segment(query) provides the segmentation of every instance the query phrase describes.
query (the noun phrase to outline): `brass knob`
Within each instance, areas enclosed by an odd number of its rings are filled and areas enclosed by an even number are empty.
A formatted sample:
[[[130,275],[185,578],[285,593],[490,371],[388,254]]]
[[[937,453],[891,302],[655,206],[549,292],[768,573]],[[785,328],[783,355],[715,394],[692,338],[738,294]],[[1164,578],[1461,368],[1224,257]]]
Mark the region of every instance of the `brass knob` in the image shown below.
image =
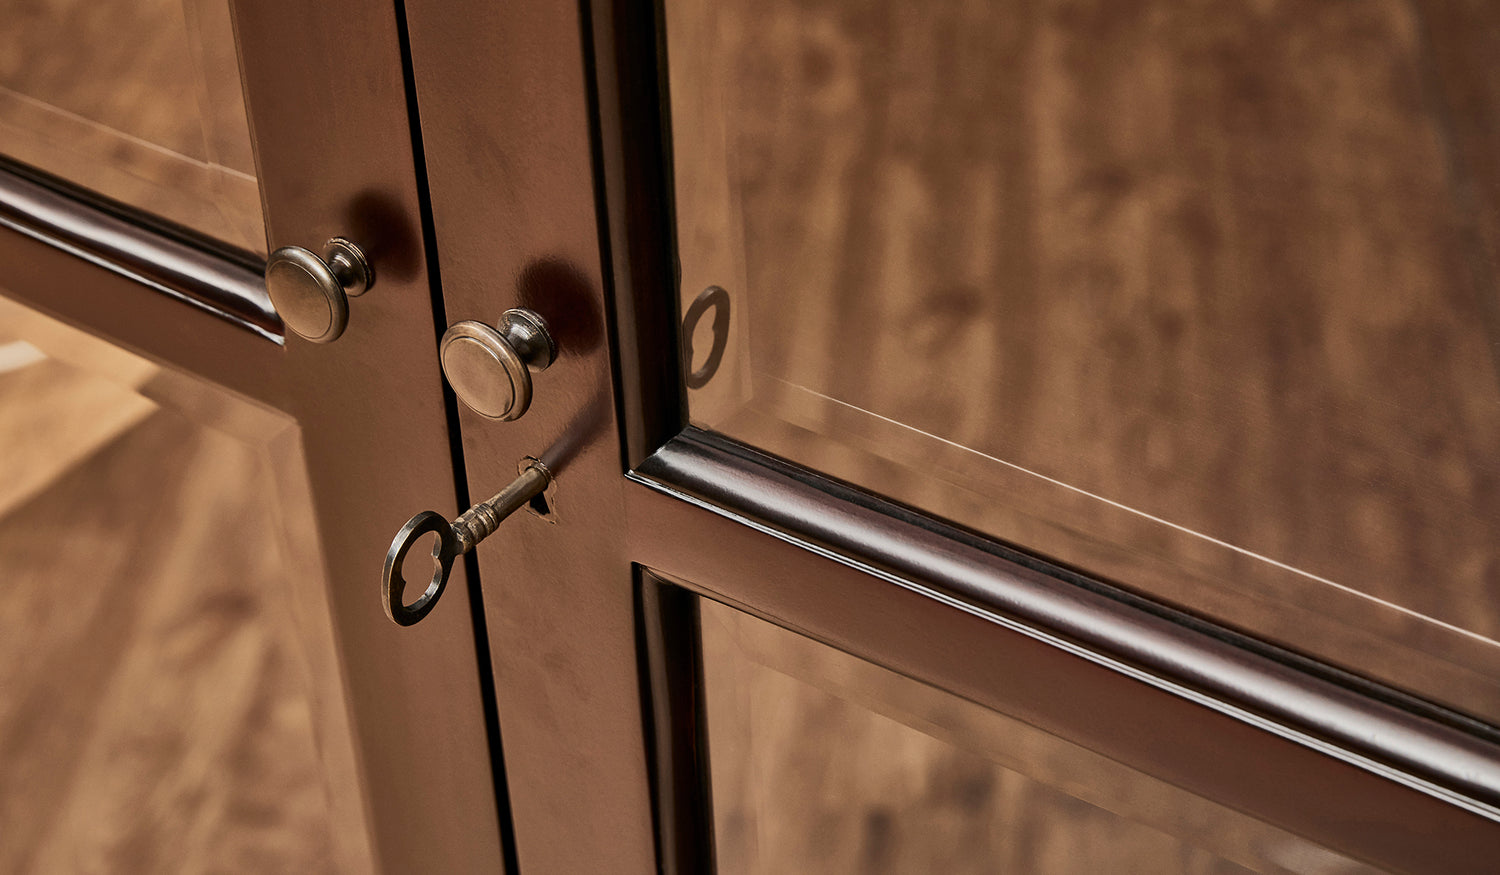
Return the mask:
[[[303,338],[316,343],[330,343],[342,334],[348,322],[348,297],[360,296],[373,285],[374,275],[362,251],[350,241],[335,237],[326,242],[323,258],[302,247],[290,246],[279,248],[269,255],[265,272],[267,289],[274,307],[286,327]]]
[[[557,358],[555,344],[542,317],[529,309],[518,308],[505,311],[496,327],[474,320],[458,322],[447,329],[440,342],[440,359],[443,372],[460,401],[480,415],[493,420],[508,421],[518,419],[529,408],[532,392],[531,373],[543,371]]]

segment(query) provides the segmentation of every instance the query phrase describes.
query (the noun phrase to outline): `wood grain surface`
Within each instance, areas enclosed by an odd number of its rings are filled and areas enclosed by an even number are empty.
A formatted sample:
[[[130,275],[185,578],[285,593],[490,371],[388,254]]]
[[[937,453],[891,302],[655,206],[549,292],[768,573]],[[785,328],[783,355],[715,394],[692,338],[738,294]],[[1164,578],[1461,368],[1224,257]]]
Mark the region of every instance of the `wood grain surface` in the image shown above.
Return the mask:
[[[273,594],[284,592],[286,574],[263,456],[243,441],[193,422],[135,392],[156,370],[147,364],[93,373],[27,351],[8,323],[0,323],[0,350],[10,365],[0,370],[0,566],[5,590],[0,602],[0,873],[332,872],[336,858],[327,791],[314,740],[304,671]]]

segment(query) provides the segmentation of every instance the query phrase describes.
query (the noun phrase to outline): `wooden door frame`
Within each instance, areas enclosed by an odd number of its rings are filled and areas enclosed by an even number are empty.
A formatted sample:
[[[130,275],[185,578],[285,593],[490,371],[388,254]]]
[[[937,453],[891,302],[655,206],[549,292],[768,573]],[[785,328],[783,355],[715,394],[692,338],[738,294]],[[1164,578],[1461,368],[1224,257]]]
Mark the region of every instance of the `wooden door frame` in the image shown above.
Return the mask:
[[[483,620],[464,568],[455,568],[444,612],[414,629],[399,629],[384,616],[379,599],[379,571],[392,535],[414,510],[461,506],[450,427],[453,410],[435,358],[441,300],[433,291],[420,171],[420,141],[413,135],[405,38],[399,6],[370,0],[234,2],[232,11],[270,247],[292,244],[317,249],[329,236],[346,235],[364,246],[374,265],[377,284],[354,304],[346,335],[326,347],[284,337],[260,278],[262,263],[20,167],[0,166],[0,283],[16,300],[223,389],[281,425],[264,447],[276,465],[295,577],[281,594],[297,617],[314,677],[313,712],[336,821],[339,864],[354,871],[503,871],[507,863],[493,705]]]
[[[1500,850],[1500,750],[1493,727],[1190,616],[1125,590],[687,426],[676,329],[678,318],[659,3],[587,0],[579,4],[453,4],[409,10],[435,229],[451,318],[491,318],[521,303],[568,327],[559,364],[538,378],[533,411],[521,422],[499,425],[459,414],[470,492],[488,494],[512,477],[516,458],[539,454],[558,474],[555,524],[518,518],[479,548],[519,865],[536,871],[699,871],[705,851],[700,751],[690,730],[691,678],[668,656],[692,637],[674,591],[704,594],[999,711],[1355,857],[1403,870],[1482,871]]]

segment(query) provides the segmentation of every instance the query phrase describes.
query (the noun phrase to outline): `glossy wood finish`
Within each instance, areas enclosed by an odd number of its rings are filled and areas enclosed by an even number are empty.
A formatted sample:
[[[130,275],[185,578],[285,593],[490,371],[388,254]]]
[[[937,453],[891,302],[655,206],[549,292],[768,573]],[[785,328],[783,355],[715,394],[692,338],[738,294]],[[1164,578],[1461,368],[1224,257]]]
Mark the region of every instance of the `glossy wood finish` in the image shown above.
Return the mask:
[[[622,441],[627,467],[634,468],[687,424],[687,403],[678,333],[678,309],[675,291],[679,280],[670,191],[671,169],[665,157],[671,155],[660,66],[665,48],[648,4],[601,0],[587,5],[590,18],[584,33],[592,82],[590,97],[597,117],[595,170],[598,188],[607,299],[618,315],[614,322],[616,382],[621,394]]]
[[[815,871],[985,875],[996,872],[1045,872],[1051,875],[1094,875],[1099,872],[1202,873],[1284,872],[1373,873],[1381,871],[1145,774],[1032,726],[713,601],[699,598],[705,712],[719,875]]]
[[[331,236],[346,236],[360,245],[374,266],[377,284],[352,306],[349,328],[336,343],[318,346],[291,339],[286,346],[287,409],[299,422],[320,540],[311,551],[325,566],[378,864],[388,872],[501,870],[500,829],[482,690],[464,578],[457,568],[441,611],[411,630],[398,628],[384,616],[379,599],[380,566],[393,533],[416,509],[457,509],[423,237],[399,25],[393,5],[342,0],[328,3],[238,2],[233,11],[271,249],[288,244],[316,248]]]
[[[1500,749],[1442,721],[1378,702],[1374,689],[1357,692],[1136,605],[1043,564],[718,438],[689,430],[631,475],[653,484],[659,496],[629,492],[630,557],[661,575],[859,656],[1006,713],[1175,784],[1359,858],[1400,871],[1483,871],[1500,847],[1500,808],[1496,792]]]
[[[407,10],[447,318],[492,321],[511,306],[531,307],[548,321],[560,352],[558,360],[535,378],[531,410],[517,422],[497,423],[460,410],[469,495],[490,496],[515,477],[517,460],[528,454],[542,458],[556,475],[556,524],[518,513],[476,550],[484,591],[519,868],[524,872],[649,872],[656,866],[640,694],[631,568],[625,556],[621,467],[598,245],[585,60],[578,6],[544,2],[514,4],[414,4]],[[452,618],[456,607],[445,598],[424,623]]]
[[[200,375],[248,397],[271,405],[283,404],[286,392],[279,326],[258,274],[246,265],[204,251],[46,187],[31,178],[0,168],[0,260],[5,266],[0,283],[6,294],[164,364]]]
[[[387,871],[494,871],[504,862],[470,600],[460,577],[423,624],[401,630],[384,619],[375,594],[379,563],[399,521],[426,507],[450,513],[512,479],[520,456],[539,455],[558,476],[554,520],[519,514],[477,551],[499,705],[520,867],[542,871],[690,871],[706,845],[688,816],[668,824],[670,791],[692,798],[694,757],[654,679],[682,652],[688,612],[642,598],[632,565],[645,567],[817,639],[1054,731],[1193,790],[1364,857],[1415,870],[1482,870],[1496,854],[1491,752],[1464,720],[1394,695],[1382,706],[1369,687],[1238,652],[1200,661],[1222,637],[1016,555],[848,494],[824,480],[685,435],[647,462],[683,425],[666,197],[653,14],[648,4],[387,7],[351,2],[311,5],[239,3],[236,18],[272,246],[349,235],[371,251],[379,282],[354,304],[349,333],[327,348],[290,340],[285,348],[151,289],[148,277],[51,236],[12,229],[0,234],[0,253],[21,260],[0,281],[94,331],[290,411],[301,428],[277,441],[310,474],[312,513],[292,526],[291,557],[309,587],[324,568],[339,657],[319,667],[347,703],[376,860]],[[530,306],[549,320],[562,350],[524,420],[502,425],[461,414],[465,483],[453,484],[450,419],[437,369],[435,317],[490,320],[510,306]],[[423,140],[411,142],[400,15],[407,14]],[[1315,687],[1328,700],[1360,690],[1329,723],[1319,724],[1293,701]],[[423,241],[420,146],[425,146],[433,237]],[[444,298],[434,308],[430,252],[441,252]],[[1179,635],[1209,639],[1195,652]]]
[[[0,222],[8,229],[86,257],[149,284],[169,295],[218,315],[273,342],[280,342],[282,327],[258,273],[259,261],[232,251],[213,252],[201,242],[172,236],[170,226],[154,227],[148,219],[120,211],[112,211],[106,202],[89,199],[86,192],[68,192],[60,182],[0,160]]]
[[[1412,784],[1432,785],[1439,794],[1500,811],[1500,733],[1480,723],[1208,623],[835,482],[823,480],[789,464],[715,434],[688,428],[631,475],[658,488],[774,532],[790,533],[800,542],[857,559],[862,565],[935,590],[943,596],[1009,617],[1044,636],[1069,642],[1114,663],[1134,667],[1218,701],[1230,702],[1335,744],[1357,758],[1366,758],[1408,774]]]
[[[645,689],[649,708],[648,730],[653,798],[656,814],[658,864],[664,875],[714,871],[716,841],[712,814],[707,733],[703,700],[702,653],[699,638],[699,601],[693,594],[642,568],[638,585],[640,637]]]

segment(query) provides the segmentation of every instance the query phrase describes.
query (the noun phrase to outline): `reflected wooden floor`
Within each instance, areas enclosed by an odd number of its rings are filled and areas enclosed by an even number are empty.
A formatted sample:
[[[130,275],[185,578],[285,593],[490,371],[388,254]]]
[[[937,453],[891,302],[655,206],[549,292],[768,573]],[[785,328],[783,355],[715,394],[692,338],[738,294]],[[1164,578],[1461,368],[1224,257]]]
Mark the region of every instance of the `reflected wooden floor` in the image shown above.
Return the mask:
[[[0,347],[12,352],[0,375],[0,565],[5,577],[0,617],[0,873],[147,872],[320,872],[334,869],[330,818],[299,657],[268,594],[282,591],[284,570],[261,458],[248,446],[151,403],[131,390],[129,374],[108,380],[33,354],[12,340],[0,324]]]
[[[1500,467],[1500,115],[1500,5],[1453,0],[1188,4],[1151,0],[1020,0],[926,4],[740,0],[713,4],[667,3],[676,216],[684,308],[709,285],[728,289],[735,317],[722,367],[690,400],[693,420],[802,464],[1134,589],[1158,600],[1500,722]]]
[[[805,872],[871,875],[1021,873],[1076,875],[1123,873],[1367,875],[1378,870],[1156,779],[1023,723],[706,599],[700,603],[707,750],[711,766],[715,847],[720,875],[776,875]]]

